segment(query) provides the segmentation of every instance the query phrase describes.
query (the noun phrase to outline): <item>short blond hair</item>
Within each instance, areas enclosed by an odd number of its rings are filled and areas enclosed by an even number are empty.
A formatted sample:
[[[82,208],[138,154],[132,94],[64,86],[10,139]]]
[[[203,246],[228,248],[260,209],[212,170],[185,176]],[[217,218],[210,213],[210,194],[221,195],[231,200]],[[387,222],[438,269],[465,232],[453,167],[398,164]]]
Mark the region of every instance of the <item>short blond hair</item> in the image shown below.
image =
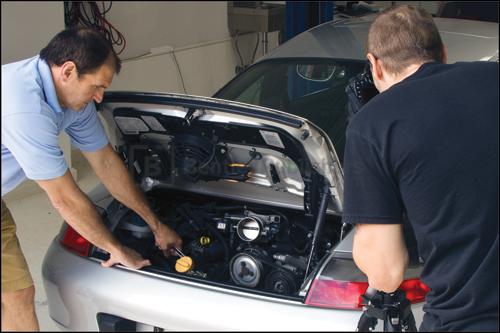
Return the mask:
[[[395,5],[381,12],[373,22],[369,30],[365,46],[366,53],[372,53],[375,57],[381,61],[387,71],[397,75],[403,73],[406,68],[413,64],[418,64],[430,61],[434,61],[443,62],[443,44],[438,30],[431,15],[422,9],[407,5]]]

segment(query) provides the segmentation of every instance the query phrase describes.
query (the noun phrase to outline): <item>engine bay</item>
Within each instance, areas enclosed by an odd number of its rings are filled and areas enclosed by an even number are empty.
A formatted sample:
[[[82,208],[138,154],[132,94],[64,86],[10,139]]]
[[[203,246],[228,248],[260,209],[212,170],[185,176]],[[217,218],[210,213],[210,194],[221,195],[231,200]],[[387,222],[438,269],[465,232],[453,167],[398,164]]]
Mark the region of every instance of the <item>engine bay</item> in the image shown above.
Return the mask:
[[[182,254],[191,258],[194,266],[188,273],[179,273],[176,269],[177,256],[165,257],[155,244],[153,233],[144,220],[134,212],[130,210],[121,218],[112,232],[121,243],[135,250],[151,262],[156,271],[190,276],[202,280],[215,282],[219,284],[280,295],[293,295],[299,290],[306,277],[306,273],[311,271],[340,239],[341,225],[339,216],[327,216],[319,238],[308,270],[315,221],[307,217],[303,211],[243,202],[169,189],[156,188],[145,194],[160,220],[177,232],[183,241]],[[92,256],[102,258],[103,254],[97,247]]]

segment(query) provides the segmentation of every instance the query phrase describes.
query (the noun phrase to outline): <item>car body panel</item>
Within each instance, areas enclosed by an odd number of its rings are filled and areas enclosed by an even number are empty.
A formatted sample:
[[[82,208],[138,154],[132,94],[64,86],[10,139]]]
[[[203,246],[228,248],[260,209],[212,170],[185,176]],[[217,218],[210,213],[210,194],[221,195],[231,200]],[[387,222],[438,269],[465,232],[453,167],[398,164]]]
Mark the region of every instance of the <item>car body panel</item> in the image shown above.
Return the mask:
[[[107,313],[168,330],[198,330],[203,331],[214,330],[273,331],[325,331],[329,327],[343,331],[354,331],[360,315],[359,310],[340,310],[342,313],[332,322],[332,318],[339,310],[305,305],[297,301],[280,300],[232,291],[225,289],[192,283],[132,270],[121,266],[108,268],[105,274],[101,274],[103,269],[98,261],[90,260],[74,255],[70,255],[54,240],[49,250],[50,264],[43,264],[44,286],[49,295],[59,295],[50,299],[48,312],[61,324],[74,330],[96,330],[95,313]],[[67,312],[68,306],[70,311],[79,313],[79,322],[71,321]],[[64,295],[74,295],[69,302],[64,303]],[[87,322],[94,322],[94,326],[88,326]]]

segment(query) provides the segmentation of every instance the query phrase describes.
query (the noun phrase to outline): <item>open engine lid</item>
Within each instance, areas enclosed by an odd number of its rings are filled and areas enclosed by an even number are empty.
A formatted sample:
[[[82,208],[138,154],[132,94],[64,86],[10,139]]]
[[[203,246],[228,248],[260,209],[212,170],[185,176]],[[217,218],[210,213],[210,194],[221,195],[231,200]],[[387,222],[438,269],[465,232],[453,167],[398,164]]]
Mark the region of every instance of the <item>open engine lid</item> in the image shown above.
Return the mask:
[[[133,176],[145,191],[157,186],[181,189],[205,194],[297,209],[304,209],[311,217],[317,214],[320,192],[331,194],[327,213],[341,216],[343,197],[343,172],[331,141],[321,129],[306,119],[280,111],[247,104],[211,98],[165,93],[133,92],[106,92],[98,108],[108,125],[111,144],[123,159]]]

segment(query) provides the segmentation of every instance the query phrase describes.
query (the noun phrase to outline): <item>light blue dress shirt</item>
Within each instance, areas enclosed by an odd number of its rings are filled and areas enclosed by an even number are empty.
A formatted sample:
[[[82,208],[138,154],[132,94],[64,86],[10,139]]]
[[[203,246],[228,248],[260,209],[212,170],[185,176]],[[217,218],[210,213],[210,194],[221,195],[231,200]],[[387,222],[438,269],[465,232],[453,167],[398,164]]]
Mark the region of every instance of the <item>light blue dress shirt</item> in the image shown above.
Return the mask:
[[[35,180],[45,180],[60,177],[67,171],[68,167],[58,141],[59,135],[64,129],[69,136],[72,145],[86,152],[93,152],[101,149],[109,142],[93,102],[80,111],[59,107],[50,69],[46,62],[36,57],[2,66],[2,84],[1,133],[2,137],[1,145],[2,197],[20,184],[26,177]]]

